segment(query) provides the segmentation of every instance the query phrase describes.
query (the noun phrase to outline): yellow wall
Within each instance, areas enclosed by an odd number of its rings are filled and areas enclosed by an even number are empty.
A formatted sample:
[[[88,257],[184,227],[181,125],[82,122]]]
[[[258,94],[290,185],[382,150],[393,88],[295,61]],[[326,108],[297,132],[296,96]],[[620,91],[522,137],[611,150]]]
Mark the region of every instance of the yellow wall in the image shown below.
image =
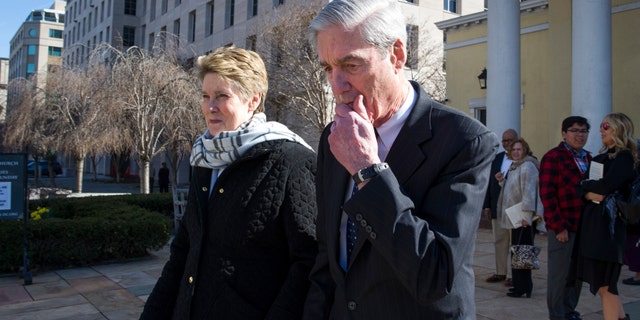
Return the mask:
[[[548,22],[548,29],[521,35],[521,91],[524,96],[524,105],[521,111],[521,134],[530,144],[534,154],[540,158],[546,151],[556,146],[561,140],[561,121],[571,114],[571,1],[561,0],[550,0],[547,9],[539,9],[529,12],[523,11],[521,15],[521,28],[542,25]],[[632,118],[636,127],[636,136],[640,136],[640,36],[640,9],[636,9],[612,14],[612,42],[613,112],[624,112]],[[470,99],[486,97],[486,91],[479,88],[477,76],[486,65],[487,42],[483,41],[476,44],[446,50],[447,66],[447,89],[448,105],[470,114],[469,103]],[[448,46],[452,46],[465,41],[471,41],[486,38],[486,20],[446,30]],[[640,0],[613,0],[613,8],[625,4],[638,4]],[[592,130],[598,130],[599,123],[592,123]],[[491,70],[487,74],[491,78]]]

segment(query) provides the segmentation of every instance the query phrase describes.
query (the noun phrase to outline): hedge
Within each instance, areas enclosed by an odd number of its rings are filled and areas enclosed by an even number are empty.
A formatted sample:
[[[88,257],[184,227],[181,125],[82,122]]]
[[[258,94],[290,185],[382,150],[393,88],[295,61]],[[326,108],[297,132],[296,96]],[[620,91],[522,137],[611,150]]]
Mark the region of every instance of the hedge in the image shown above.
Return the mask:
[[[149,250],[156,250],[161,248],[168,242],[172,228],[172,199],[170,194],[152,195],[102,196],[82,198],[45,199],[29,202],[29,212],[35,211],[37,207],[46,207],[50,211],[39,220],[29,220],[27,229],[29,266],[33,269],[44,270],[59,268],[77,267],[141,257],[147,255]],[[23,220],[0,221],[0,273],[9,273],[16,272],[22,264]]]

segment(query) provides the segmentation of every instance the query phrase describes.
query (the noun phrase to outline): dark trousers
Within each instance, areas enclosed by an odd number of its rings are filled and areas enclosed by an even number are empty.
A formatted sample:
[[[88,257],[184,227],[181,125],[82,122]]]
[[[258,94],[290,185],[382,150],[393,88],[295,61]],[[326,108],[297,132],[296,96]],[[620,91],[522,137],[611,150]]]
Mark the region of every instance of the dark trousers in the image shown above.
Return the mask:
[[[533,289],[532,279],[532,275],[531,270],[525,269],[512,269],[512,283],[514,288],[516,292],[529,292]],[[511,241],[512,245],[520,244],[529,245],[533,245],[534,243],[533,228],[530,226],[526,227],[523,227],[512,229]]]

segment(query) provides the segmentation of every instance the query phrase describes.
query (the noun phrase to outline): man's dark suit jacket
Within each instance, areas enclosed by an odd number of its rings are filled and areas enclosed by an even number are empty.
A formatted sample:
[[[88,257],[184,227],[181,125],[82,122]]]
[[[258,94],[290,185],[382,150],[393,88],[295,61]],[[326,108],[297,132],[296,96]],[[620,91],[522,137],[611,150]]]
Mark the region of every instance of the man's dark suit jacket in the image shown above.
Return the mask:
[[[498,181],[494,176],[500,171],[506,152],[502,151],[496,155],[491,165],[489,177],[489,182],[487,190],[485,197],[483,208],[490,208],[491,212],[491,219],[497,219],[497,203],[501,188]]]
[[[310,277],[312,284],[305,307],[305,319],[475,319],[473,256],[481,208],[488,181],[489,165],[498,147],[497,136],[477,121],[460,112],[431,100],[418,84],[411,82],[418,95],[416,104],[392,146],[386,160],[390,168],[371,180],[345,204],[344,199],[350,175],[334,157],[327,142],[329,127],[325,128],[319,146],[316,185],[318,204],[317,234],[319,245],[319,253]],[[339,228],[343,209],[358,226],[358,238],[346,273],[339,265]]]

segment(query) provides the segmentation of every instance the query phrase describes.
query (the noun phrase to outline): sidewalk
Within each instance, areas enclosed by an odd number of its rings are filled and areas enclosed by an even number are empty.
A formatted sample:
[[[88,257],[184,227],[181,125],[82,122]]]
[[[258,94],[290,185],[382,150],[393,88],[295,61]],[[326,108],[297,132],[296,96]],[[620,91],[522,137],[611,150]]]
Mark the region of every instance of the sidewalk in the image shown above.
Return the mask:
[[[45,272],[33,275],[33,284],[24,287],[23,280],[16,276],[0,277],[0,319],[92,320],[103,319],[117,320],[138,319],[144,304],[158,277],[169,254],[168,245],[162,249],[152,253],[149,257],[127,262]],[[542,248],[541,259],[541,269],[533,271],[534,290],[531,299],[506,297],[507,288],[501,283],[488,283],[484,281],[494,270],[493,242],[490,230],[479,228],[474,259],[475,283],[475,298],[478,320],[537,319],[547,319],[546,296],[546,269],[547,245],[546,236],[536,236],[536,244]],[[602,319],[600,297],[591,295],[586,284],[583,288],[578,308],[585,320]],[[640,286],[630,286],[619,283],[620,295],[626,311],[634,319],[640,319]],[[99,189],[101,182],[96,182],[90,187],[85,183],[85,191],[90,192],[104,192],[106,187]],[[110,190],[105,192],[126,192],[135,193],[136,183],[131,186],[122,185],[126,190]],[[626,266],[623,268],[620,281],[633,275]]]

